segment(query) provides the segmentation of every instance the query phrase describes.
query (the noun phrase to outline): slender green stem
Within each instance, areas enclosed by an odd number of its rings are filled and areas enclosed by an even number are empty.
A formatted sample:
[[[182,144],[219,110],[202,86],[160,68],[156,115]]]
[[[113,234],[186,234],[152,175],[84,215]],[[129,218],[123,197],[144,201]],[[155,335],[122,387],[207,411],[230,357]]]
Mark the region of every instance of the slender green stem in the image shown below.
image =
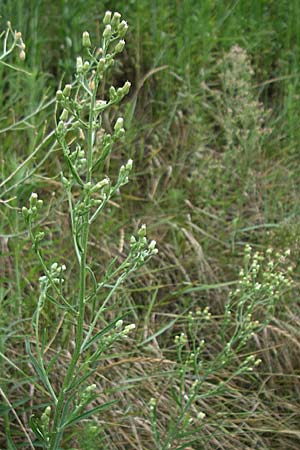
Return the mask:
[[[66,392],[68,389],[74,375],[74,372],[80,356],[80,352],[83,340],[85,307],[86,287],[86,275],[87,269],[86,264],[89,227],[89,210],[83,215],[81,251],[80,258],[80,289],[78,303],[78,313],[76,326],[75,343],[75,348],[61,389],[59,393],[54,415],[52,433],[50,440],[49,450],[58,450],[63,433],[61,418],[65,401]],[[95,134],[94,126],[95,116],[95,110],[96,95],[98,87],[98,80],[96,80],[90,105],[89,118],[88,138],[87,159],[87,172],[86,181],[91,182],[92,156]],[[84,200],[85,204],[88,204],[90,193],[86,191]]]

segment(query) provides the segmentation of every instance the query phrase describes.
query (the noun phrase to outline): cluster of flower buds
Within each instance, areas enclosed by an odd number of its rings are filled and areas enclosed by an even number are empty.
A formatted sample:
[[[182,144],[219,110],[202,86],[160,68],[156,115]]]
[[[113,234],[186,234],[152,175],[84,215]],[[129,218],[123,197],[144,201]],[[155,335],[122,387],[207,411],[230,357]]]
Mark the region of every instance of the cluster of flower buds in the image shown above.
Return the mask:
[[[146,235],[146,226],[144,223],[140,228],[138,232],[138,238],[131,236],[130,241],[130,253],[136,265],[135,267],[138,267],[144,264],[144,262],[152,256],[157,254],[158,250],[156,247],[156,241],[152,240],[149,244]]]
[[[118,188],[128,183],[129,179],[128,177],[132,169],[133,163],[133,162],[130,158],[126,164],[127,165],[122,165],[119,170],[119,174],[117,184],[117,188]],[[118,132],[118,131],[119,130],[115,131]],[[117,119],[120,120],[122,119]]]
[[[80,411],[88,404],[94,399],[95,393],[95,392],[97,388],[96,384],[92,384],[88,386],[81,392],[79,400],[77,405],[73,413],[75,415]]]
[[[273,255],[273,249],[268,249],[265,254],[258,252],[252,252],[251,245],[246,245],[244,254],[245,268],[240,270],[239,275],[239,287],[230,295],[233,297],[240,297],[242,303],[243,301],[243,297],[245,293],[251,290],[254,294],[259,295],[260,304],[262,300],[274,302],[279,299],[283,290],[291,286],[291,282],[289,274],[292,270],[290,266],[286,268],[287,258],[290,254],[290,249],[283,253],[277,253]]]
[[[72,88],[72,85],[70,84],[66,84],[63,90],[57,90],[56,95],[56,100],[59,102],[61,102],[65,100],[68,100],[70,96]]]
[[[113,35],[122,38],[125,36],[128,29],[128,25],[126,21],[124,20],[121,21],[121,14],[117,12],[112,13],[111,11],[106,11],[105,16],[104,14],[103,22],[105,26],[105,28],[103,32],[103,36],[105,39],[109,38]]]
[[[105,28],[103,32],[103,47],[107,50],[111,42],[117,41],[114,48],[111,53],[105,52],[101,49],[99,49],[98,54],[101,56],[98,62],[97,68],[97,72],[101,80],[104,71],[114,64],[114,55],[122,52],[125,46],[125,40],[123,39],[127,31],[128,27],[127,22],[124,20],[121,21],[121,15],[116,11],[113,15],[111,11],[106,11],[103,21],[105,25]],[[84,41],[88,42],[86,36]]]
[[[60,265],[56,262],[54,262],[50,267],[50,269],[48,273],[48,276],[42,275],[39,279],[41,286],[45,286],[48,282],[49,276],[54,284],[59,284],[64,282],[62,275],[66,270],[66,266],[64,264]]]
[[[243,362],[240,369],[240,373],[251,372],[255,369],[254,368],[260,365],[262,361],[261,359],[257,358],[253,355],[251,355],[247,357]]]
[[[137,326],[133,323],[127,325],[123,328],[124,323],[122,319],[121,319],[117,321],[115,325],[115,330],[117,333],[118,337],[121,337],[126,338],[130,332],[134,330],[136,327]]]
[[[188,341],[186,334],[182,332],[182,333],[179,334],[181,335],[176,335],[174,339],[174,343],[177,345],[181,346],[186,344]]]
[[[126,81],[122,87],[120,87],[117,89],[113,86],[110,87],[109,92],[109,97],[110,103],[116,103],[122,100],[129,92],[131,85],[132,84],[128,81]]]
[[[65,155],[75,169],[80,170],[84,167],[85,167],[86,161],[86,157],[85,152],[81,147],[79,144],[77,144],[75,150],[71,151],[70,152],[68,148],[66,149],[66,153]]]
[[[26,223],[32,222],[36,217],[38,213],[38,210],[42,208],[43,204],[43,200],[39,199],[38,198],[38,194],[36,193],[32,193],[29,200],[29,208],[28,208],[24,206],[22,209],[22,213]]]

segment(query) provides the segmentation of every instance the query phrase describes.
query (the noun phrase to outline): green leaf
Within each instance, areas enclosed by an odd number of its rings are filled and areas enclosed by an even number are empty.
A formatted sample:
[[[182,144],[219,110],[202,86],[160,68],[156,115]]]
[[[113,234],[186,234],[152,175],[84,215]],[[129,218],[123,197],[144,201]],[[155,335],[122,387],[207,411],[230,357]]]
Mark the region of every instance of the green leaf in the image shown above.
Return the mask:
[[[31,351],[30,345],[27,339],[26,339],[25,343],[25,347],[28,353],[31,362],[36,372],[40,379],[43,383],[46,388],[51,395],[56,404],[57,400],[57,399],[49,380],[46,372],[43,366],[41,366],[33,355]]]
[[[110,330],[114,328],[116,323],[120,320],[127,316],[125,315],[123,315],[116,318],[116,319],[103,329],[100,331],[94,336],[85,344],[83,346],[81,349],[81,354],[95,342],[100,339],[103,335],[107,334]]]
[[[114,404],[118,402],[118,400],[113,400],[113,401],[105,403],[105,404],[97,406],[97,407],[91,409],[82,414],[71,419],[64,424],[63,423],[62,428],[65,428],[91,416],[101,411],[103,411],[109,408]]]

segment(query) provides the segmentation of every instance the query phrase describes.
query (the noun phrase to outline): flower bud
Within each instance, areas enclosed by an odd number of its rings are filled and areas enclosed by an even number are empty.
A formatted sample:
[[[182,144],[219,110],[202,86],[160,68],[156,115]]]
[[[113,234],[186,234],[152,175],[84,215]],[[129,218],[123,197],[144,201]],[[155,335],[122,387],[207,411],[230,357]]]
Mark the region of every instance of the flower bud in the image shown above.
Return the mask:
[[[149,245],[149,250],[152,251],[155,249],[156,245],[156,241],[154,240],[152,240]]]
[[[103,33],[103,37],[107,39],[108,38],[110,37],[112,33],[112,29],[111,25],[108,24],[108,26],[107,24]]]
[[[112,15],[112,12],[110,11],[106,11],[103,19],[103,23],[106,25],[110,23]]]
[[[130,245],[132,245],[136,244],[137,241],[136,240],[135,236],[132,235],[130,239]]]
[[[64,96],[63,97],[63,92],[61,90],[57,90],[56,95],[56,97],[57,101],[61,101],[62,100]]]
[[[126,21],[124,20],[119,24],[118,29],[118,33],[121,38],[124,37],[128,29],[128,25]]]
[[[30,197],[30,206],[35,206],[37,202],[38,198],[38,197],[37,193],[35,193],[33,192]]]
[[[81,57],[79,57],[81,56],[77,57],[76,62],[76,71],[78,74],[82,72],[83,70],[83,62]]]
[[[121,14],[117,12],[116,11],[113,15],[111,23],[112,27],[116,27],[120,24]]]
[[[59,134],[60,134],[64,133],[65,129],[65,126],[63,121],[59,121],[57,128],[58,135]]]
[[[124,123],[124,119],[121,117],[119,117],[116,122],[114,126],[114,129],[116,132],[123,128]]]
[[[92,384],[86,388],[85,391],[87,393],[91,393],[95,391],[97,387],[96,384]]]
[[[109,95],[110,101],[114,101],[117,97],[117,93],[115,88],[112,85],[109,89]]]
[[[131,84],[129,81],[126,81],[122,88],[122,91],[124,96],[128,94],[129,90],[130,90]]]
[[[125,45],[125,41],[123,40],[124,39],[120,40],[117,44],[115,48],[115,52],[117,53],[121,53],[123,50]]]
[[[83,65],[83,71],[87,72],[89,68],[90,64],[89,61],[85,61]]]
[[[101,189],[105,186],[107,186],[110,182],[109,178],[104,178],[103,180],[97,183],[92,187],[91,192],[95,192],[100,190]]]
[[[29,212],[27,208],[24,206],[22,208],[22,214],[24,218],[27,218],[29,216]]]
[[[126,169],[127,171],[131,171],[132,169],[133,164],[133,160],[131,159],[129,159],[126,165]]]
[[[146,226],[144,223],[140,228],[138,232],[138,236],[143,237],[147,236],[146,235]]]
[[[100,59],[97,66],[97,70],[100,75],[103,71],[104,70],[106,61],[105,58],[100,58]]]
[[[117,329],[122,328],[123,324],[123,320],[121,319],[117,321],[115,325],[115,326]]]
[[[126,326],[123,331],[123,334],[126,336],[128,333],[136,328],[136,325],[134,324],[130,324]]]
[[[21,61],[24,61],[26,57],[26,54],[24,50],[22,49],[19,54],[19,59],[20,57]]]
[[[65,121],[68,119],[68,113],[67,109],[63,109],[63,110],[60,116],[60,120]]]
[[[88,48],[92,47],[91,46],[91,42],[89,34],[87,31],[84,31],[82,35],[82,43],[83,47]]]
[[[71,92],[71,88],[72,88],[71,84],[66,84],[63,90],[63,94],[65,97],[69,97],[69,96]]]

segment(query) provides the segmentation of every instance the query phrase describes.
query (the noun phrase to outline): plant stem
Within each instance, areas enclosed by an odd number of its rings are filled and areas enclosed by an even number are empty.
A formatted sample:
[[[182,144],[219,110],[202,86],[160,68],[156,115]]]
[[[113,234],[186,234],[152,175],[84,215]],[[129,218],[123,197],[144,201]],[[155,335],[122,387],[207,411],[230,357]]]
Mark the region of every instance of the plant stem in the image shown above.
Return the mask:
[[[61,419],[65,401],[65,396],[73,377],[76,366],[80,356],[80,352],[83,340],[86,290],[86,275],[87,269],[86,265],[89,228],[89,210],[83,216],[81,249],[80,260],[80,288],[78,306],[78,313],[76,326],[75,343],[75,348],[65,377],[58,397],[53,420],[52,435],[50,439],[49,450],[58,450],[63,434]],[[88,130],[87,149],[87,169],[86,182],[91,182],[92,162],[92,155],[95,135],[94,128],[96,95],[99,81],[96,78],[90,105]],[[88,189],[85,194],[84,203],[88,205],[90,194]]]

